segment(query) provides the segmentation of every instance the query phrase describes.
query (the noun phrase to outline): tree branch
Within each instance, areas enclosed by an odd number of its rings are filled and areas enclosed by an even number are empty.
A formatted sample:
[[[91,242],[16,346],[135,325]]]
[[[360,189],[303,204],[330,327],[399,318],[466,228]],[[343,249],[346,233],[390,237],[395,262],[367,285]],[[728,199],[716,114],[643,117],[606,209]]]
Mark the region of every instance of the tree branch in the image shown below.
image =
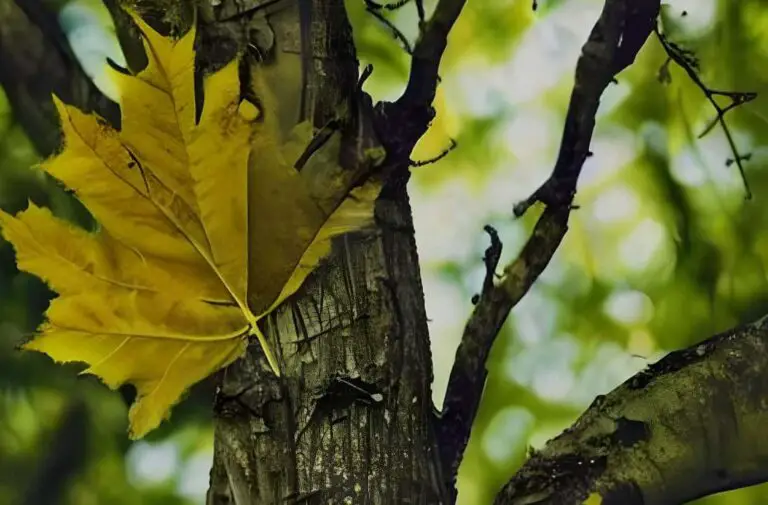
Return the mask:
[[[516,206],[515,213],[520,215],[537,200],[545,203],[546,207],[518,258],[506,267],[501,281],[497,284],[487,278],[483,291],[465,329],[450,376],[438,429],[438,437],[445,476],[454,480],[479,404],[486,378],[485,362],[492,345],[509,312],[525,294],[547,265],[566,233],[577,181],[584,162],[590,154],[589,148],[601,95],[616,74],[633,62],[637,52],[652,31],[659,8],[659,0],[606,0],[603,10],[583,48],[577,64],[575,80],[558,157],[552,175],[529,199]]]
[[[581,504],[593,491],[601,495],[603,505],[675,505],[714,493],[768,481],[768,440],[764,435],[768,417],[768,316],[756,322],[724,332],[683,350],[673,352],[628,380],[607,395],[598,397],[574,425],[533,455],[496,497],[496,505],[508,505],[528,503],[567,505]]]
[[[440,0],[432,16],[428,21],[420,23],[421,34],[413,49],[409,78],[405,91],[395,102],[379,102],[375,109],[376,114],[375,121],[377,136],[387,152],[389,164],[408,166],[409,162],[408,158],[417,142],[426,131],[435,114],[432,104],[439,80],[438,69],[447,44],[448,35],[465,5],[466,0]],[[417,1],[420,18],[423,14],[422,1]]]
[[[670,79],[667,66],[672,60],[684,70],[694,84],[700,89],[715,111],[717,116],[704,129],[698,138],[702,138],[717,124],[721,125],[733,157],[726,161],[726,166],[736,163],[745,191],[745,197],[748,201],[752,195],[743,163],[751,158],[751,154],[741,154],[729,127],[725,120],[725,115],[731,110],[757,98],[757,93],[719,90],[711,88],[704,83],[698,74],[698,60],[691,52],[670,41],[656,27],[655,32],[657,37],[668,56],[668,60],[664,63],[662,75]],[[724,107],[720,106],[715,97],[728,97],[732,102]]]
[[[16,119],[24,129],[40,154],[46,156],[53,152],[59,145],[58,121],[51,99],[51,92],[55,93],[64,101],[86,111],[96,111],[111,122],[119,120],[118,107],[102,95],[87,76],[74,56],[53,12],[39,0],[18,0],[14,2],[2,2],[0,9],[0,82],[7,95]]]
[[[441,59],[446,48],[449,33],[459,16],[467,0],[440,0],[431,18],[421,26],[421,34],[413,50],[409,79],[405,90],[398,102],[414,106],[425,105],[429,106],[434,99],[437,85],[439,81],[438,72]]]

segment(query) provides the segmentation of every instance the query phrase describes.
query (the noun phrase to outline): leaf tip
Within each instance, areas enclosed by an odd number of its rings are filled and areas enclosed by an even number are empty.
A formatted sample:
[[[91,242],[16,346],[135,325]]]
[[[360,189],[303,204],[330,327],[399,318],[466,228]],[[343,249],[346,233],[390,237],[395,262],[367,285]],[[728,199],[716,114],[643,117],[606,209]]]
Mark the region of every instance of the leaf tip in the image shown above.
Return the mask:
[[[67,116],[67,104],[64,103],[59,96],[54,93],[51,94],[52,101],[57,112],[59,118],[62,119]]]
[[[30,351],[39,352],[48,355],[44,347],[39,343],[38,335],[34,335],[32,338],[18,345],[17,349],[20,351]]]
[[[159,35],[143,18],[138,11],[133,8],[126,6],[123,7],[124,12],[128,15],[136,26],[142,33],[142,35],[151,35],[155,34]]]
[[[148,400],[147,396],[140,396],[135,399],[129,411],[129,420],[128,435],[131,440],[137,440],[142,438],[151,431],[157,428],[162,422],[170,417],[171,405],[163,409],[156,405],[152,406]]]

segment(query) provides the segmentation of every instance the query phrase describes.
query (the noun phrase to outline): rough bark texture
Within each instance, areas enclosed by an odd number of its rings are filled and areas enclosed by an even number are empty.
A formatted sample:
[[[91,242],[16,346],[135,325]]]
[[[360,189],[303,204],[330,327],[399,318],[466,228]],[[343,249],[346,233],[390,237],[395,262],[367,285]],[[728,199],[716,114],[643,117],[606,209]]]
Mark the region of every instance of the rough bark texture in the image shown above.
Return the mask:
[[[396,175],[385,188],[376,208],[377,228],[349,235],[337,242],[332,256],[308,281],[297,296],[269,317],[262,328],[278,349],[285,371],[283,380],[264,372],[261,353],[256,344],[246,357],[224,371],[216,405],[215,455],[208,505],[235,503],[242,505],[297,503],[439,504],[441,482],[432,428],[431,359],[413,230],[405,187],[406,177]],[[307,84],[305,114],[321,127],[333,118],[339,104],[347,104],[355,92],[358,70],[342,0],[313,2],[311,31],[312,55]],[[273,30],[275,58],[266,64],[296,65],[289,55],[300,52],[299,12],[295,7],[267,16],[266,21]],[[291,92],[283,90],[283,99],[290,98]]]
[[[260,372],[258,348],[224,373],[216,421],[216,454],[210,503],[266,504],[295,503],[438,503],[431,424],[432,416],[428,369],[430,363],[420,286],[414,276],[418,266],[409,229],[407,202],[402,202],[403,188],[393,188],[389,196],[381,199],[378,209],[381,230],[347,236],[327,266],[316,274],[298,300],[281,308],[264,327],[280,345],[287,372],[283,383]]]
[[[598,397],[574,425],[534,454],[497,497],[496,505],[519,505],[533,503],[567,505],[581,504],[590,492],[599,492],[605,505],[675,505],[721,491],[764,482],[768,473],[768,439],[764,436],[768,422],[768,320],[764,318],[754,323],[719,334],[687,349],[675,351],[630,379],[607,395]]]

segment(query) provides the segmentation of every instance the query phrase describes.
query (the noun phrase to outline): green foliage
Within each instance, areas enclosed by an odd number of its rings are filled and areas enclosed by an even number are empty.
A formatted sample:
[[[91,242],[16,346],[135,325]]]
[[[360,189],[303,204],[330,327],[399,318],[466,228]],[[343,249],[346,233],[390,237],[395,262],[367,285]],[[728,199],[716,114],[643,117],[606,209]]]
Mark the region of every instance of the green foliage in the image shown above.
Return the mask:
[[[568,236],[545,274],[513,312],[492,353],[487,389],[459,477],[461,505],[485,505],[525,458],[527,446],[537,447],[569,425],[597,394],[606,392],[661,354],[768,312],[768,148],[768,76],[764,69],[768,53],[768,14],[762,0],[712,0],[689,2],[687,17],[671,7],[663,7],[663,25],[671,40],[696,53],[704,82],[714,88],[758,92],[758,99],[726,116],[742,153],[753,154],[745,164],[754,199],[747,201],[720,127],[701,139],[696,138],[715,114],[702,93],[675,64],[665,65],[665,53],[656,39],[650,40],[636,61],[605,94],[593,145],[594,157],[587,162]],[[482,281],[483,223],[495,224],[505,245],[504,260],[512,259],[530,231],[535,215],[513,222],[512,205],[529,194],[549,174],[556,156],[577,56],[602,3],[598,0],[541,0],[535,14],[529,1],[497,0],[469,2],[452,36],[441,74],[437,120],[412,157],[421,161],[441,153],[455,137],[459,147],[437,163],[414,169],[411,191],[435,360],[435,399],[440,402],[459,335]],[[187,499],[182,482],[192,463],[210,451],[210,392],[203,383],[177,408],[170,423],[153,433],[147,446],[125,441],[125,404],[88,378],[73,380],[71,370],[52,366],[42,357],[12,350],[37,325],[51,295],[38,280],[16,271],[10,246],[0,245],[0,479],[0,503],[17,503],[48,456],[51,437],[78,391],[87,408],[89,441],[86,461],[67,492],[66,504],[201,504],[202,494]],[[89,225],[85,213],[60,187],[26,169],[36,158],[2,98],[0,102],[0,207],[11,213],[25,207],[28,198],[77,223]],[[363,0],[346,0],[361,61],[375,66],[365,88],[380,100],[396,97],[407,77],[408,57],[385,26],[365,12]],[[709,505],[756,505],[764,503],[765,485],[717,495],[698,502]],[[150,458],[175,450],[171,472],[156,482],[143,479],[135,471]],[[412,42],[418,33],[413,4],[388,15]],[[659,81],[660,71],[669,73],[669,83]]]

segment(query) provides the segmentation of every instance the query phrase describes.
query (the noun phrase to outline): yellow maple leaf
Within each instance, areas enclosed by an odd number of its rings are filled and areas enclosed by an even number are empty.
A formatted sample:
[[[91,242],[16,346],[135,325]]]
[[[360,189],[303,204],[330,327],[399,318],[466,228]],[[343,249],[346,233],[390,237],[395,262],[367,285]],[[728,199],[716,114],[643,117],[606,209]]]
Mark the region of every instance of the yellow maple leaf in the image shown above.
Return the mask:
[[[134,15],[142,34],[149,65],[136,76],[114,73],[121,95],[122,129],[116,131],[95,115],[88,115],[54,98],[61,120],[65,148],[41,167],[73,191],[101,225],[96,233],[79,229],[32,204],[14,217],[0,211],[3,236],[16,247],[18,268],[43,278],[59,296],[53,300],[37,336],[23,347],[46,353],[58,362],[87,362],[85,373],[97,375],[112,389],[126,382],[136,385],[138,395],[129,413],[131,437],[140,438],[159,424],[188,387],[243,355],[250,334],[257,337],[274,372],[279,374],[279,362],[256,323],[295,291],[330,249],[330,238],[370,223],[381,184],[372,181],[352,190],[314,191],[311,178],[327,163],[336,163],[338,140],[312,157],[301,173],[292,166],[313,133],[307,124],[296,126],[289,142],[281,143],[267,88],[261,88],[262,110],[241,97],[237,60],[204,79],[204,106],[196,122],[194,28],[178,40],[166,39]],[[254,83],[264,83],[257,72]]]

